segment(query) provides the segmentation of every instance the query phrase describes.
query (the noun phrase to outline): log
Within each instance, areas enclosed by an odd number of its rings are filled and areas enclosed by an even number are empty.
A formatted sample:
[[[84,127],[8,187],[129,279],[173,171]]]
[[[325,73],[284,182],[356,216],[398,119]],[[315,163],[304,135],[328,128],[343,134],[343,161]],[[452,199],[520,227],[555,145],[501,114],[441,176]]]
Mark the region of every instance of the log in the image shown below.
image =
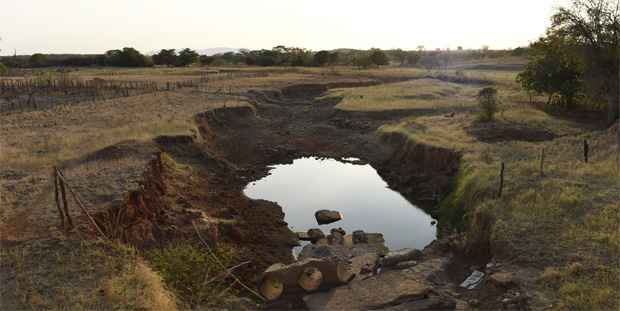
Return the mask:
[[[323,279],[323,276],[320,270],[314,267],[309,267],[304,269],[298,280],[298,284],[307,292],[315,291],[315,290],[319,289]]]
[[[299,293],[316,290],[320,288],[326,289],[348,283],[355,275],[351,272],[349,263],[342,261],[327,259],[308,258],[289,265],[278,263],[267,268],[263,274],[259,289],[261,294],[270,301],[278,299],[283,293],[290,294]]]
[[[284,286],[282,282],[276,279],[272,278],[268,278],[263,281],[259,289],[261,295],[267,299],[268,301],[272,301],[277,299],[283,294]]]

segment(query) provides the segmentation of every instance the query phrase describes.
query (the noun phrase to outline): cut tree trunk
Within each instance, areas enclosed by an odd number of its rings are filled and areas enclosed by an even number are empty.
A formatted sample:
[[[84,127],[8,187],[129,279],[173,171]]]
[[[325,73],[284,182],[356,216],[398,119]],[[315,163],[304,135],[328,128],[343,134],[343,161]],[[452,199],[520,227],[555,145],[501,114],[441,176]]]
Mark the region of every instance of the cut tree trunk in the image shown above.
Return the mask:
[[[263,274],[262,280],[259,289],[262,295],[270,301],[278,299],[283,293],[288,294],[317,290],[318,289],[328,289],[348,282],[355,276],[351,272],[349,263],[325,259],[309,258],[289,265],[285,265],[280,263],[270,266]]]

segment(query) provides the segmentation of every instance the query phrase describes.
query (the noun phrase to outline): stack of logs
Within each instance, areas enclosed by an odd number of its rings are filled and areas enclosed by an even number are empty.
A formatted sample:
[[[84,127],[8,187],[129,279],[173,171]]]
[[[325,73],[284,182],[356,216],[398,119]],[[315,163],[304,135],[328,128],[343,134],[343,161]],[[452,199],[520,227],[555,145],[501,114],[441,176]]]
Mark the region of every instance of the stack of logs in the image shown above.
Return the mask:
[[[259,288],[260,293],[268,300],[273,301],[284,295],[291,296],[300,295],[319,290],[325,290],[348,283],[360,274],[373,273],[376,269],[379,257],[387,253],[382,234],[378,233],[365,233],[361,231],[356,231],[352,234],[347,235],[343,228],[331,229],[331,234],[325,236],[320,229],[313,229],[297,234],[301,240],[312,242],[303,248],[298,257],[298,261],[289,265],[278,263],[271,266],[264,272]]]

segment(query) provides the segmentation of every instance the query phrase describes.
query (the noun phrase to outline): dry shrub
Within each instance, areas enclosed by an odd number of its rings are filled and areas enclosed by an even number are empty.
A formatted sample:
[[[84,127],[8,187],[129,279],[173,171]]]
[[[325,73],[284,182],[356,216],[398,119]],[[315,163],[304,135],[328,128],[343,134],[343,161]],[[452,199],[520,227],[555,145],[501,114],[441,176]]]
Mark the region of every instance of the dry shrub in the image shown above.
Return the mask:
[[[237,292],[233,287],[234,280],[227,278],[227,273],[217,261],[227,267],[231,267],[234,257],[233,249],[224,245],[219,245],[214,250],[214,254],[210,254],[202,247],[191,242],[181,242],[159,249],[155,249],[148,252],[147,257],[152,266],[162,277],[168,287],[176,293],[177,297],[192,308],[199,306],[216,306],[224,304],[230,298],[236,296]]]
[[[154,272],[147,266],[143,262],[139,261],[125,273],[121,275],[105,281],[102,289],[106,297],[118,304],[138,310],[150,310],[159,311],[176,310],[177,308],[174,296],[170,292],[166,290],[162,282],[161,277]]]
[[[498,98],[498,92],[496,88],[490,87],[486,87],[481,90],[478,94],[478,102],[481,109],[480,120],[483,121],[492,121],[496,112],[498,111],[500,102]]]

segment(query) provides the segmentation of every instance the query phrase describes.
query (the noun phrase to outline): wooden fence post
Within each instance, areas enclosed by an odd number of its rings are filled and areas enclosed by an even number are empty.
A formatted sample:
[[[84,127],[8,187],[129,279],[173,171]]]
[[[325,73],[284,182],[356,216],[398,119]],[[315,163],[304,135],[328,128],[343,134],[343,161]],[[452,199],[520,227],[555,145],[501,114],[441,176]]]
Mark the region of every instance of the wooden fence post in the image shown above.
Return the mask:
[[[61,207],[61,203],[59,195],[58,180],[57,174],[56,171],[56,167],[54,167],[52,175],[54,185],[55,197],[56,206],[58,210],[61,222],[62,229],[66,229],[64,220],[65,218],[64,213]]]
[[[543,177],[544,177],[544,164],[545,152],[545,148],[543,147],[541,151],[540,166],[540,176]]]
[[[501,162],[500,175],[500,182],[498,192],[498,198],[501,198],[503,189],[504,181],[504,174],[505,166],[504,162]]]
[[[107,239],[107,236],[105,234],[97,224],[93,217],[92,217],[83,204],[78,196],[72,188],[68,185],[64,176],[60,170],[56,168],[56,171],[58,175],[62,182],[66,185],[70,192],[72,196],[82,211],[89,220],[93,226],[103,238]]]
[[[58,178],[58,182],[60,187],[60,192],[63,205],[64,213],[67,218],[68,224],[69,224],[69,228],[73,228],[73,224],[68,209],[68,203],[66,197],[66,193],[65,184],[58,174],[59,171],[58,168],[55,168],[56,174],[56,178]]]

